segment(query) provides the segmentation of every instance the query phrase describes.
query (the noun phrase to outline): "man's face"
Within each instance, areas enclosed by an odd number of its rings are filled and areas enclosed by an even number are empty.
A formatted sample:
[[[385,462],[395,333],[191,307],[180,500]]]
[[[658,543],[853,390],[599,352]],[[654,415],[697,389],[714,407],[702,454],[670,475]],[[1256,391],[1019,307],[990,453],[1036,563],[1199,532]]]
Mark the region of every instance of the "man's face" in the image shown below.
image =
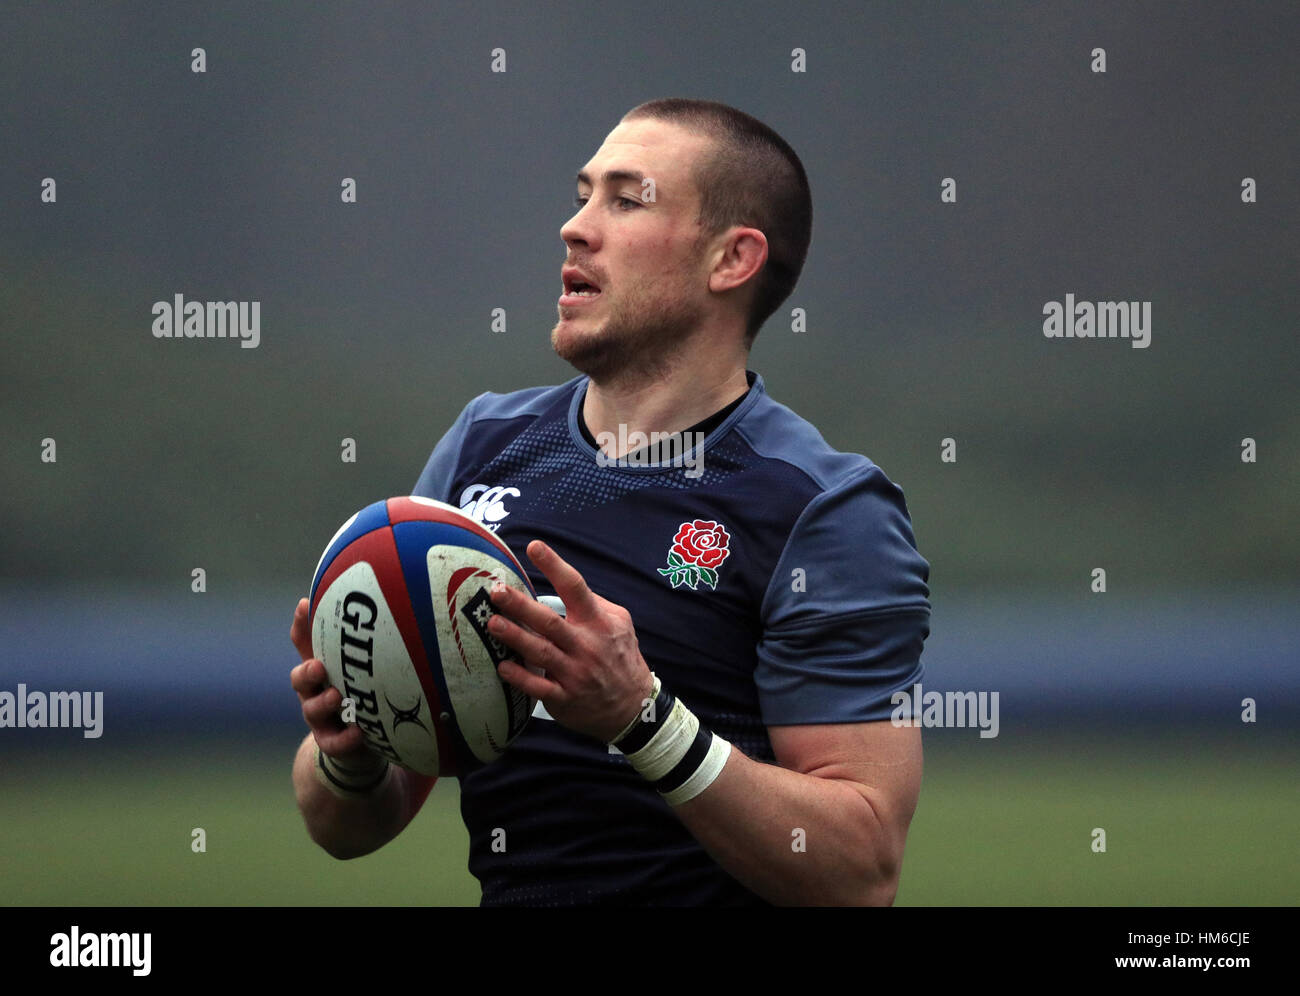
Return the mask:
[[[620,123],[579,173],[577,188],[578,211],[560,230],[569,252],[562,275],[566,287],[558,302],[558,321],[551,335],[556,354],[599,381],[634,369],[651,375],[679,343],[703,326],[709,298],[704,242],[697,222],[699,203],[691,166],[709,148],[709,140],[668,123],[648,118]],[[583,282],[594,285],[596,292],[574,293]],[[643,180],[653,180],[654,200],[647,200],[650,188]]]

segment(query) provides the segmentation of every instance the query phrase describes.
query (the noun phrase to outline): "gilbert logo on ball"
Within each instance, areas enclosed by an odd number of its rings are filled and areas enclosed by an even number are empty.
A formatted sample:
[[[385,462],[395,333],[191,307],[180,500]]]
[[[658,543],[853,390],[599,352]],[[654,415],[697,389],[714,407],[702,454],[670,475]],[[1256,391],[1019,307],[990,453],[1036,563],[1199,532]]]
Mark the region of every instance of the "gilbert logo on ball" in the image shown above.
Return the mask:
[[[355,704],[356,721],[371,749],[405,768],[428,775],[456,775],[499,757],[527,724],[535,702],[500,679],[496,665],[511,652],[486,629],[493,612],[488,593],[497,580],[536,598],[527,574],[506,545],[495,535],[451,505],[419,497],[395,497],[372,504],[351,517],[330,540],[315,572],[309,596],[313,655],[323,661],[330,683]]]

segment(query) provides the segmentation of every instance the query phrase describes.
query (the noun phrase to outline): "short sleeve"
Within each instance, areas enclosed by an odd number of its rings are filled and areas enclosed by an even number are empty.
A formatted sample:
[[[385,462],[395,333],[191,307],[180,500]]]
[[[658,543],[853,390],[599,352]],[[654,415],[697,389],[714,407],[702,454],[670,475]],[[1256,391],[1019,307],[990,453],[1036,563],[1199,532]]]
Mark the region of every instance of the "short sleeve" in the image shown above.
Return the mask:
[[[465,439],[473,419],[473,410],[483,395],[479,395],[466,406],[435,447],[411,494],[454,504],[449,494],[458,466]]]
[[[902,492],[872,463],[845,481],[822,492],[808,504],[793,527],[764,597],[755,679],[765,725],[782,725],[861,722],[888,719],[894,710],[890,696],[922,680],[921,650],[929,631],[929,565],[918,552]]]

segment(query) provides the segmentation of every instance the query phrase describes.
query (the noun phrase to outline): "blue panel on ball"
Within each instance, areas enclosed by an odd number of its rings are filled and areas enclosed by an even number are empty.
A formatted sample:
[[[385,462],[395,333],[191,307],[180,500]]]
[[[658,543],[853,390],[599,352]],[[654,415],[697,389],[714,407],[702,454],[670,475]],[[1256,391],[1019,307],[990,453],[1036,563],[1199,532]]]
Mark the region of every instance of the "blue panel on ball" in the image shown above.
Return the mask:
[[[376,529],[390,525],[386,500],[381,500],[364,508],[336,534],[327,547],[319,563],[312,581],[309,597],[309,605],[315,605],[316,591],[321,579],[334,559],[341,551],[358,538]]]

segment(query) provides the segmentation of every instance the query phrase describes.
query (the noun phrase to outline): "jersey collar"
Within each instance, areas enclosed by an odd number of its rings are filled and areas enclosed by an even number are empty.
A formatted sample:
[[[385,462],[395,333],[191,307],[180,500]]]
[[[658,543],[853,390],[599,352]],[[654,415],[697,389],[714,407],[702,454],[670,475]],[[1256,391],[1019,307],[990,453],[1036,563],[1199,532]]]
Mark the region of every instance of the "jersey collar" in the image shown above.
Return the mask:
[[[707,451],[726,435],[735,424],[746,415],[766,392],[762,375],[748,369],[745,374],[750,382],[750,388],[737,407],[715,428],[708,432],[701,446],[691,450],[687,457],[693,457],[699,449]],[[573,443],[581,452],[595,461],[599,450],[585,438],[579,423],[581,409],[590,379],[585,375],[575,379],[568,415],[568,428]],[[655,463],[644,465],[611,465],[610,469],[633,473],[655,473],[673,465]]]

